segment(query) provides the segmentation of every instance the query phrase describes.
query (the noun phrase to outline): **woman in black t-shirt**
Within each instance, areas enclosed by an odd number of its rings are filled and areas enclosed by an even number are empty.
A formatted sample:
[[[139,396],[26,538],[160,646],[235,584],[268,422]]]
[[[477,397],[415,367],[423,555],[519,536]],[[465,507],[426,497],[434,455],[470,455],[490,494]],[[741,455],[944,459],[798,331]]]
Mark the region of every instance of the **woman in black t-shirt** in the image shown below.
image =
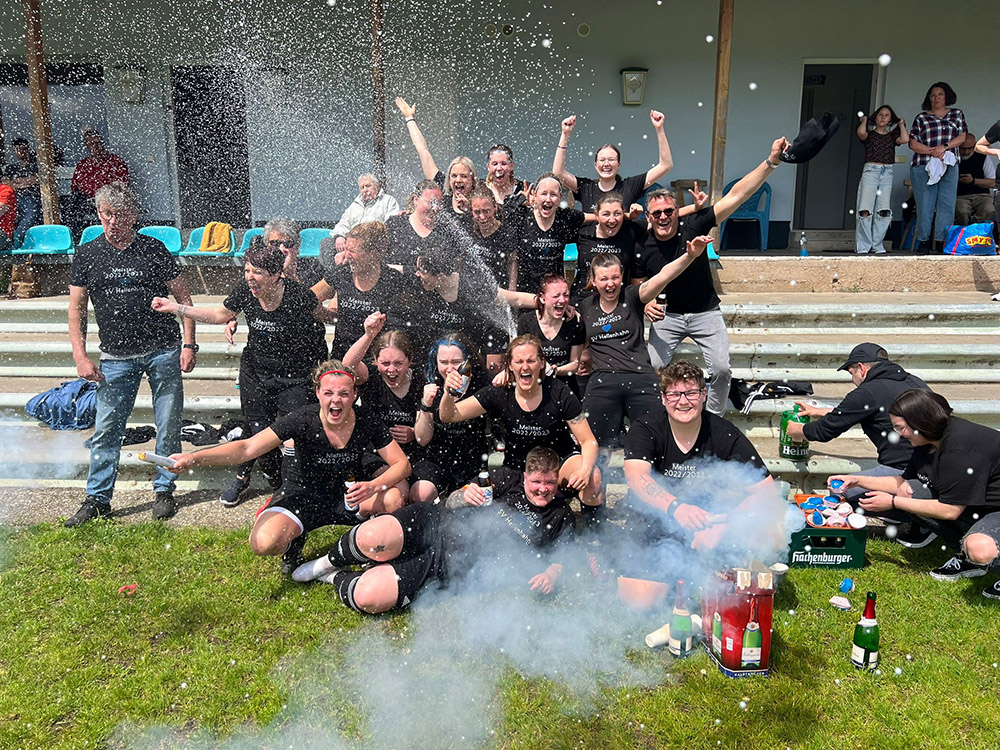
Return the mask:
[[[514,159],[512,150],[506,144],[498,143],[489,149],[487,156],[487,167],[488,171],[485,183],[493,193],[498,204],[505,208],[523,192],[522,184],[514,175]]]
[[[445,390],[440,401],[440,419],[447,423],[461,422],[487,415],[503,426],[505,439],[504,466],[523,471],[526,454],[535,446],[546,446],[555,450],[563,461],[559,471],[560,485],[579,492],[585,512],[603,504],[603,495],[600,473],[596,468],[598,446],[578,398],[559,379],[545,377],[546,364],[540,340],[530,334],[516,337],[508,346],[505,357],[505,385],[489,385],[457,403],[450,389],[457,390],[461,383],[457,373],[450,373],[445,380]]]
[[[248,325],[247,343],[241,356],[239,375],[240,399],[245,431],[251,435],[261,432],[276,418],[316,400],[309,376],[314,366],[328,357],[325,333],[326,313],[313,292],[296,281],[284,278],[282,270],[285,258],[280,248],[266,245],[257,237],[246,253],[244,280],[238,284],[220,306],[213,308],[183,306],[164,298],[153,298],[152,309],[164,313],[176,313],[202,323],[225,325],[243,313]],[[220,502],[227,507],[238,505],[242,494],[248,489],[254,460],[239,467],[233,482],[220,494]],[[261,467],[265,478],[273,489],[281,485],[281,454],[276,450],[261,458]]]
[[[308,405],[278,419],[274,424],[249,438],[200,451],[173,455],[175,470],[180,473],[196,466],[237,465],[258,458],[290,439],[295,441],[296,459],[281,488],[259,511],[249,538],[251,549],[258,555],[283,555],[282,570],[289,574],[299,564],[299,556],[308,531],[331,524],[353,525],[369,517],[401,509],[406,500],[395,486],[410,474],[410,464],[400,446],[393,440],[381,419],[367,408],[355,410],[357,392],[354,372],[339,360],[328,360],[314,369],[313,380],[318,405]],[[389,467],[377,480],[364,480],[364,457],[375,451]]]
[[[579,307],[592,358],[592,370],[584,402],[595,435],[601,448],[602,461],[606,462],[619,438],[623,418],[627,414],[631,421],[658,406],[656,382],[643,335],[644,327],[643,314],[644,306],[701,254],[712,238],[702,235],[688,242],[685,254],[663,267],[658,273],[637,285],[624,286],[621,261],[616,255],[600,254],[593,259],[590,270],[591,285],[598,293],[583,298]]]
[[[576,305],[585,294],[590,294],[594,291],[587,289],[590,263],[597,254],[612,254],[620,259],[624,275],[623,283],[628,284],[631,278],[636,251],[636,243],[642,233],[641,228],[627,218],[621,194],[613,191],[602,195],[597,199],[596,212],[597,224],[583,226],[579,231],[577,239],[578,254],[576,272],[570,292],[571,301]]]
[[[415,437],[425,448],[424,457],[414,463],[409,502],[432,502],[441,494],[447,494],[475,478],[488,462],[487,420],[481,417],[457,424],[445,423],[438,417],[438,406],[442,397],[442,389],[450,373],[458,373],[467,365],[471,372],[458,379],[458,392],[463,396],[470,390],[478,390],[489,382],[479,352],[473,343],[463,333],[449,332],[433,343],[428,354],[426,381],[419,407],[421,413],[415,426]]]
[[[484,185],[477,185],[471,193],[471,206],[474,247],[484,265],[491,273],[500,287],[512,290],[516,290],[516,261],[517,255],[516,240],[512,233],[510,225],[504,222],[501,212],[492,191]]]
[[[870,477],[857,475],[830,477],[844,480],[843,488],[856,487],[872,490],[858,502],[866,511],[876,513],[901,511],[938,535],[957,554],[943,565],[930,573],[935,579],[949,581],[984,575],[988,567],[997,568],[1000,545],[1000,432],[954,416],[949,402],[942,396],[922,388],[901,393],[889,408],[889,415],[895,431],[913,445],[914,451],[902,476]],[[993,585],[983,591],[984,596],[1000,599],[1000,588]]]
[[[444,204],[443,194],[440,185],[432,180],[424,180],[418,183],[407,204],[408,212],[391,217],[386,222],[389,235],[389,245],[387,263],[401,267],[404,273],[411,274],[418,256],[431,247],[442,247],[458,253],[461,245],[456,236],[457,230],[451,217],[440,215]]]
[[[542,278],[538,293],[538,306],[536,310],[524,311],[519,318],[517,329],[519,335],[530,334],[538,338],[542,346],[542,354],[551,374],[563,381],[579,396],[580,392],[574,375],[578,371],[585,341],[585,337],[582,323],[576,315],[568,316],[569,302],[569,286],[563,274],[548,274]]]
[[[412,143],[418,155],[425,180],[433,180],[441,186],[447,204],[456,216],[467,216],[470,210],[470,196],[477,183],[477,175],[474,163],[468,156],[456,156],[449,164],[445,174],[440,171],[428,148],[423,135],[415,119],[416,105],[407,103],[402,97],[397,97],[395,103],[404,119]]]

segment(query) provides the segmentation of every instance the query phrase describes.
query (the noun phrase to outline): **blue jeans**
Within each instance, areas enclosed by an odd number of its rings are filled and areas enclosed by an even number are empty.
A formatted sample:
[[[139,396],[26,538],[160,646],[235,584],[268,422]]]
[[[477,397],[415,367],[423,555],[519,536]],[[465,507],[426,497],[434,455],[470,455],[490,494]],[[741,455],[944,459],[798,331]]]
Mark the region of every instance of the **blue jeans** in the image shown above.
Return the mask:
[[[17,198],[18,220],[14,235],[15,246],[19,246],[23,241],[25,235],[32,226],[41,224],[41,206],[38,194],[31,191],[18,191]]]
[[[866,163],[863,168],[858,190],[856,212],[856,253],[865,254],[874,251],[878,253],[886,251],[882,243],[891,222],[892,215],[890,202],[893,178],[893,164]]]
[[[916,239],[921,242],[931,239],[931,227],[934,223],[934,239],[944,241],[948,227],[954,223],[954,218],[958,179],[958,165],[949,166],[939,182],[934,185],[927,185],[928,177],[925,167],[921,166],[911,166],[911,180],[917,212],[917,220]]]
[[[156,453],[166,456],[179,452],[181,447],[180,430],[183,401],[183,388],[180,365],[180,345],[130,360],[101,360],[100,367],[105,379],[98,385],[96,425],[91,447],[90,467],[85,494],[105,506],[110,506],[118,471],[123,438],[128,418],[132,411],[143,374],[148,377],[152,393],[155,425],[157,430]],[[158,466],[152,486],[156,492],[174,492],[176,475]]]

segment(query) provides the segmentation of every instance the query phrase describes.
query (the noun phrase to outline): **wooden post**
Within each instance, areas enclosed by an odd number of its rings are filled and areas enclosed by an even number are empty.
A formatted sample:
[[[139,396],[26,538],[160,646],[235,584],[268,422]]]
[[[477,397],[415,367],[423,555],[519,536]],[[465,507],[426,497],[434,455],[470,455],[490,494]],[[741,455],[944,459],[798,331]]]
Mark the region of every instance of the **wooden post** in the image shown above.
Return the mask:
[[[371,56],[372,83],[373,87],[372,94],[373,157],[375,174],[381,184],[385,185],[386,169],[386,117],[385,113],[386,99],[384,59],[382,45],[384,10],[383,0],[370,0],[371,30],[372,37]]]
[[[37,144],[37,154],[43,219],[46,224],[60,224],[60,218],[51,129],[51,115],[48,97],[41,26],[41,0],[22,0],[25,21],[27,60],[35,139]]]
[[[734,0],[719,0],[719,24],[717,38],[717,60],[710,181],[709,196],[710,203],[714,203],[721,198],[724,185],[724,169],[727,129],[733,23],[734,13]]]

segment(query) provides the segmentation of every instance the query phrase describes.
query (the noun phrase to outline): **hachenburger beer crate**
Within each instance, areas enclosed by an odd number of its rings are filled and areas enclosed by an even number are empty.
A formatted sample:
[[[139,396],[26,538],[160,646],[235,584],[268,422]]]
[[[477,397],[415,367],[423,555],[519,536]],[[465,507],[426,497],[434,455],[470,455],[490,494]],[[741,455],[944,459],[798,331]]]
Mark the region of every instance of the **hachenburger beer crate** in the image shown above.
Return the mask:
[[[792,534],[788,563],[792,567],[863,568],[865,559],[865,551],[868,534],[867,527],[859,529],[848,528],[844,529],[807,527]]]

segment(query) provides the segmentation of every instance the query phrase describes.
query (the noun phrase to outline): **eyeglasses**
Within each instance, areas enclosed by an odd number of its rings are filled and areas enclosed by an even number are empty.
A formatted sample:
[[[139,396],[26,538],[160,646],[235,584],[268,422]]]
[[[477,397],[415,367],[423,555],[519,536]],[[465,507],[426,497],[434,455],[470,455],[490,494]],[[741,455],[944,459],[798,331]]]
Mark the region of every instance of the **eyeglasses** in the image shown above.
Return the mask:
[[[691,389],[693,390],[681,391],[666,391],[662,393],[668,403],[677,403],[683,397],[690,402],[693,402],[698,399],[703,390],[704,389]]]
[[[650,211],[650,216],[655,219],[661,216],[671,217],[675,210],[672,206],[667,208]]]
[[[278,248],[283,246],[291,248],[299,246],[299,241],[291,239],[273,239],[275,240],[270,240],[266,243],[268,246]]]

